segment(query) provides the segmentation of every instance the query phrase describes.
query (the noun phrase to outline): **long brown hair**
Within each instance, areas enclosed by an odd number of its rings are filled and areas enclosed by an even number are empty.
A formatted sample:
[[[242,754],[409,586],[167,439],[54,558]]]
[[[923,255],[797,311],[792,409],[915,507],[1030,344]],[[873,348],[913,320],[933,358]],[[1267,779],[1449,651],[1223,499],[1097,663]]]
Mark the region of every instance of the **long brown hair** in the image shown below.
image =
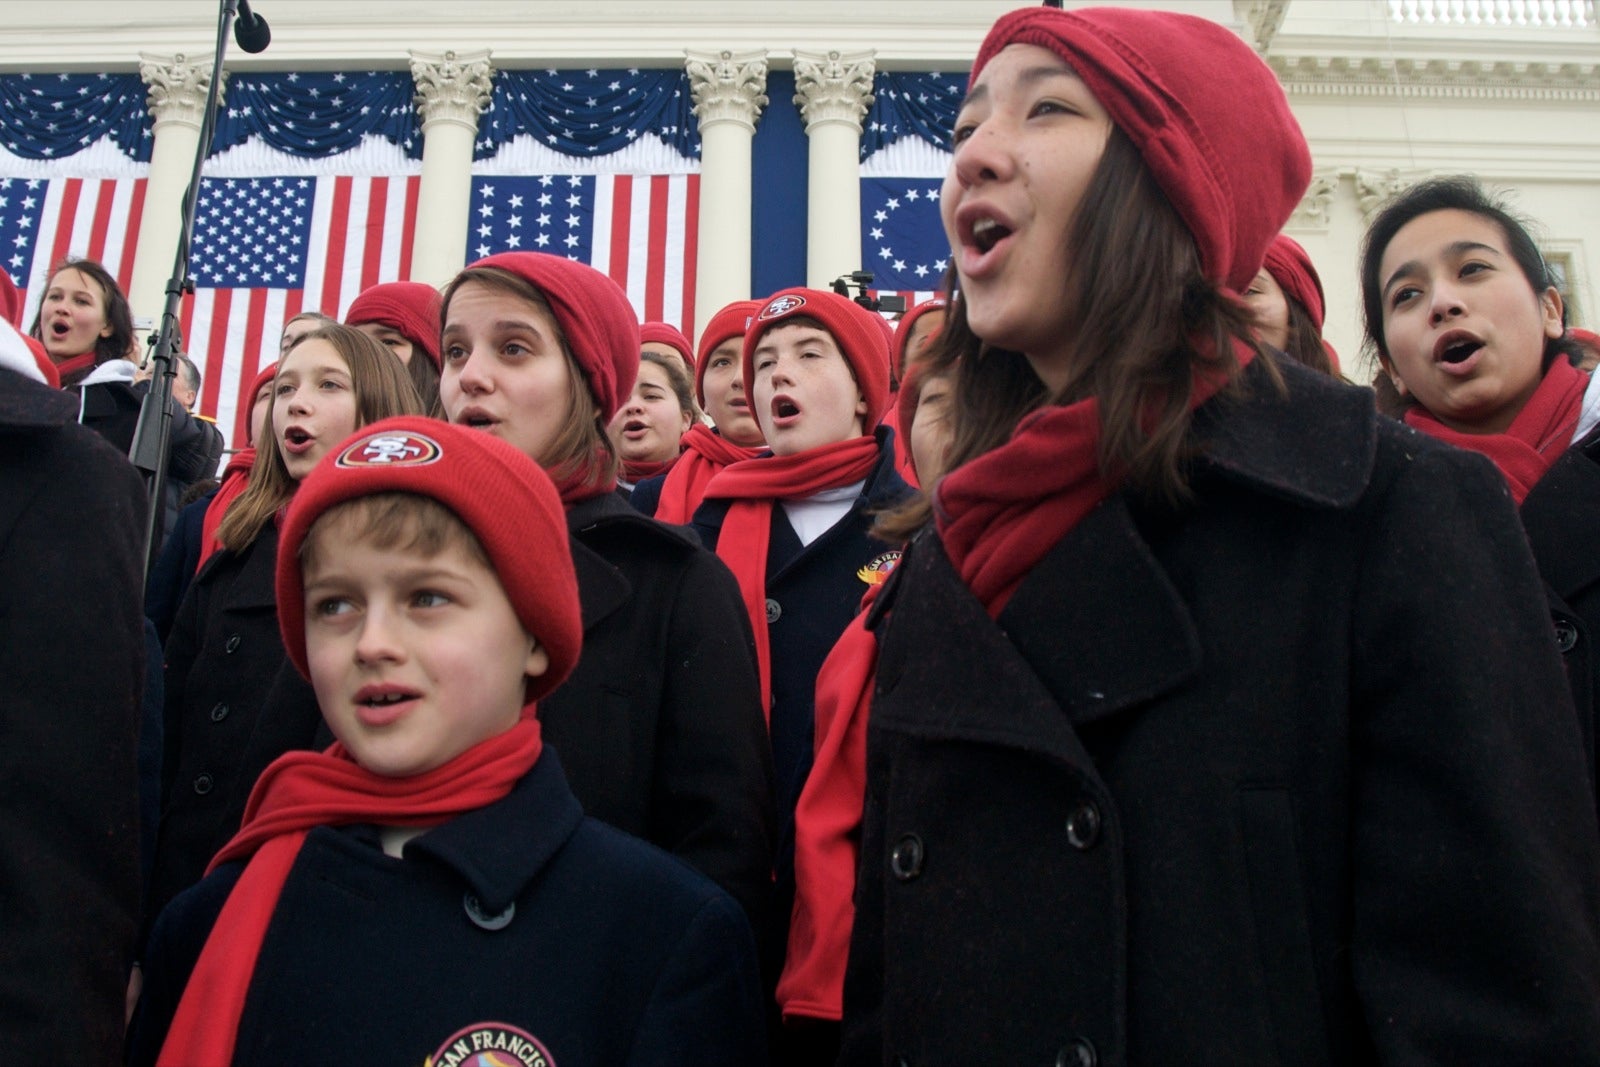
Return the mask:
[[[1024,416],[1041,407],[1096,398],[1100,413],[1099,461],[1102,471],[1145,498],[1177,504],[1188,496],[1187,468],[1193,371],[1201,365],[1234,379],[1240,371],[1235,340],[1262,354],[1249,309],[1203,276],[1194,238],[1148,172],[1134,144],[1115,126],[1070,226],[1071,267],[1062,282],[1071,338],[1070,375],[1060,390],[1050,393],[1022,354],[990,346],[972,332],[960,295],[953,295],[945,327],[933,342],[928,374],[942,373],[955,364],[954,427],[947,472],[1006,443]],[[931,485],[905,505],[879,517],[878,534],[887,539],[904,540],[931,518]],[[1261,360],[1275,376],[1270,359]]]
[[[614,482],[621,465],[602,420],[599,405],[590,390],[587,377],[573,353],[558,320],[542,292],[526,279],[498,267],[470,267],[461,271],[443,291],[441,306],[441,324],[447,324],[449,309],[454,296],[463,285],[473,282],[513,295],[538,307],[547,315],[568,365],[568,415],[549,447],[547,455],[533,458],[561,486],[587,468],[589,473],[586,483],[596,487]]]
[[[298,338],[285,353],[285,357],[305,342],[313,339],[327,341],[338,353],[347,366],[356,403],[356,429],[389,416],[425,414],[422,403],[399,360],[384,346],[354,328],[331,322]],[[257,458],[251,470],[247,488],[227,510],[217,535],[223,546],[237,552],[249,546],[278,511],[292,496],[298,484],[289,474],[269,422],[268,431],[257,444]]]

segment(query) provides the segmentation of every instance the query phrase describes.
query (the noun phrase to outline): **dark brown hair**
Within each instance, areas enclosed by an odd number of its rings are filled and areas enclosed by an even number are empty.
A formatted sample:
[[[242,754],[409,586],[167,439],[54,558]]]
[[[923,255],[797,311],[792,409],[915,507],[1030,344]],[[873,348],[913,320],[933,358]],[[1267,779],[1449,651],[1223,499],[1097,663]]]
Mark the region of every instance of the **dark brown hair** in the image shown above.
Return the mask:
[[[1285,290],[1284,297],[1288,312],[1285,354],[1295,361],[1311,369],[1341,380],[1341,375],[1334,368],[1322,339],[1321,333],[1304,307]]]
[[[286,356],[308,340],[324,340],[334,347],[347,366],[356,403],[356,429],[394,415],[424,414],[422,405],[399,360],[385,346],[352,327],[331,322],[298,338],[283,355]],[[275,513],[293,496],[297,483],[289,474],[269,419],[266,431],[256,443],[257,458],[250,472],[247,488],[229,507],[217,532],[222,545],[238,553],[252,543]]]
[[[1249,309],[1203,276],[1194,238],[1155,182],[1129,138],[1115,126],[1069,228],[1072,267],[1062,281],[1071,341],[1069,377],[1061,389],[1051,394],[1022,354],[990,346],[972,332],[960,296],[952,295],[950,313],[927,361],[930,376],[957,364],[953,435],[947,472],[1007,442],[1023,416],[1041,407],[1096,398],[1100,412],[1099,462],[1102,471],[1147,499],[1176,503],[1186,498],[1192,380],[1196,366],[1205,366],[1232,379],[1240,373],[1235,341],[1262,353]],[[879,518],[878,533],[887,539],[903,541],[931,517],[930,486],[908,504]],[[1270,360],[1262,359],[1270,374],[1277,377]]]
[[[688,414],[692,420],[697,420],[701,413],[695,401],[692,382],[686,366],[681,357],[675,354],[670,356],[644,349],[641,353],[641,364],[647,362],[659,367],[667,377],[668,381],[682,413]]]
[[[94,260],[67,258],[53,267],[47,278],[47,288],[61,272],[70,269],[78,271],[97,285],[103,294],[105,320],[111,331],[110,335],[96,338],[94,349],[96,366],[129,355],[134,343],[134,330],[130,306],[126,297],[111,274],[102,264]],[[32,337],[43,340],[41,330],[43,306],[42,299],[29,333]],[[63,380],[63,388],[74,383]]]

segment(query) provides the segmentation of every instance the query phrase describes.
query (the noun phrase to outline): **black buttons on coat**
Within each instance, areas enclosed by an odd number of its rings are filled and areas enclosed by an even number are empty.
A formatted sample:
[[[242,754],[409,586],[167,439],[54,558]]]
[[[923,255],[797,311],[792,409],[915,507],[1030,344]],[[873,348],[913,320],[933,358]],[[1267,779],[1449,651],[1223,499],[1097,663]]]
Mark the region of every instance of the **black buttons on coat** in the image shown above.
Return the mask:
[[[782,615],[782,609],[780,603],[773,599],[769,598],[765,600],[766,618],[769,625],[778,621]]]
[[[1574,623],[1566,619],[1557,619],[1554,623],[1554,631],[1556,643],[1559,651],[1564,654],[1570,652],[1575,646],[1578,640],[1578,632]]]
[[[1065,825],[1067,840],[1076,849],[1085,851],[1094,847],[1100,836],[1102,821],[1100,810],[1092,801],[1083,801],[1073,808],[1068,814]]]
[[[1056,1058],[1055,1067],[1096,1067],[1098,1060],[1095,1048],[1087,1039],[1077,1038],[1062,1048]]]
[[[195,778],[193,782],[193,789],[196,794],[203,796],[208,794],[214,789],[214,778],[208,773],[202,773]]]
[[[225,652],[232,655],[240,646],[242,639],[239,634],[232,634],[227,640],[225,644]]]
[[[468,891],[463,898],[464,910],[471,921],[480,928],[489,931],[497,931],[509,925],[515,915],[515,902],[509,903],[503,911],[496,913],[489,913],[474,894]]]
[[[210,712],[210,720],[215,723],[219,723],[226,719],[230,712],[230,707],[225,703],[217,703]]]
[[[899,881],[910,881],[919,876],[922,870],[924,859],[923,843],[916,834],[906,834],[898,840],[891,851],[890,864],[892,873]]]

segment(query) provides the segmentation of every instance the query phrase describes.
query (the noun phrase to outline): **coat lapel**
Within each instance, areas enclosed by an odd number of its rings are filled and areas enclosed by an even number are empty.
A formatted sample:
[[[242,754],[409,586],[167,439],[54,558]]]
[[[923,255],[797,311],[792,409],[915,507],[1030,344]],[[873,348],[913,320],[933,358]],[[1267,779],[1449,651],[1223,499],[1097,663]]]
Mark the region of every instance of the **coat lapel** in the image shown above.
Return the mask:
[[[1574,532],[1600,528],[1600,464],[1593,454],[1600,454],[1600,434],[1592,435],[1582,446],[1569,449],[1550,469],[1524,500],[1520,515],[1542,575],[1561,598],[1570,600],[1600,580],[1600,550],[1574,550]]]

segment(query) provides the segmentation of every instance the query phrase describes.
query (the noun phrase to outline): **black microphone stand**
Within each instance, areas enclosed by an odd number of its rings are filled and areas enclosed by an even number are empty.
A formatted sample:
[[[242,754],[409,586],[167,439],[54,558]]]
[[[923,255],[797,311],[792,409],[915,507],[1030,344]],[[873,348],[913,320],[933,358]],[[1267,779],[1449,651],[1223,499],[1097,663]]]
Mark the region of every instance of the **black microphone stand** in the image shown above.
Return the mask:
[[[174,268],[166,288],[166,299],[158,331],[151,343],[154,368],[148,393],[143,400],[129,455],[135,466],[145,474],[149,501],[144,557],[146,577],[159,549],[165,509],[165,487],[169,463],[172,392],[178,364],[174,358],[179,321],[178,314],[183,293],[194,291],[189,272],[189,255],[200,187],[202,165],[210,150],[218,108],[228,34],[239,12],[240,0],[221,0],[214,61],[191,178],[185,194]],[[251,20],[256,26],[265,26],[259,18]]]

